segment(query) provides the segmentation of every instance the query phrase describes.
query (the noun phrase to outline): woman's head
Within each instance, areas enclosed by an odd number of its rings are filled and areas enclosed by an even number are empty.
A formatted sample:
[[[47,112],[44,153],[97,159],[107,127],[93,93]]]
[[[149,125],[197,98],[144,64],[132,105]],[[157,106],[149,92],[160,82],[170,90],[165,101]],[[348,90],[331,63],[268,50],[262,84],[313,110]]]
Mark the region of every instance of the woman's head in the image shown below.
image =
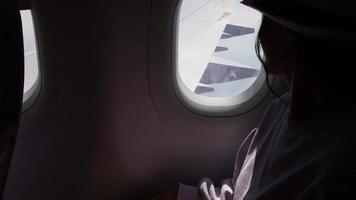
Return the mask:
[[[354,12],[356,1],[352,0],[348,0],[341,3],[330,0],[295,0],[291,1],[281,0],[243,0],[242,3],[262,12],[264,16],[256,44],[256,50],[263,63],[268,74],[286,74],[290,79],[297,74],[300,76],[308,76],[318,80],[325,88],[336,89],[350,89],[351,85],[350,81],[353,80],[353,73],[350,74],[354,61],[356,42],[356,16]]]
[[[264,15],[261,26],[256,42],[256,51],[259,58],[260,58],[267,73],[275,75],[284,74],[291,80],[295,76],[309,76],[323,85],[326,90],[348,90],[352,87],[353,75],[351,69],[355,62],[356,44],[354,41],[344,41],[342,42],[316,38],[294,31],[265,16]]]
[[[343,107],[348,109],[353,106],[356,100],[353,68],[355,67],[356,31],[356,16],[353,11],[356,1],[348,1],[341,4],[335,4],[335,8],[329,7],[334,5],[331,0],[295,0],[291,1],[281,0],[244,0],[243,3],[256,9],[262,12],[264,16],[256,44],[257,55],[261,58],[262,63],[268,74],[286,74],[289,80],[292,95],[289,115],[292,120],[302,120],[311,119],[318,116],[332,114],[334,110]],[[349,9],[353,12],[341,12]]]
[[[295,66],[296,66],[297,60],[297,34],[292,31],[273,21],[266,17],[263,18],[256,42],[256,52],[258,56],[262,62],[266,72],[273,75],[281,74],[285,74],[289,78]]]

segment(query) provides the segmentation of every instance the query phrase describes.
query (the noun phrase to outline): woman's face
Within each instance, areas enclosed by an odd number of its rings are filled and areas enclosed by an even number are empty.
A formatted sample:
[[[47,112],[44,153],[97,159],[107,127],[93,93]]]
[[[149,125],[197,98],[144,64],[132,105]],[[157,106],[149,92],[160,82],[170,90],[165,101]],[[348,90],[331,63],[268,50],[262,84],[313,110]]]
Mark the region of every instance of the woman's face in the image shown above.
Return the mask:
[[[260,36],[260,40],[261,44],[264,54],[265,62],[265,66],[270,74],[286,74],[289,78],[294,67],[295,67],[297,58],[297,47],[296,43],[295,34],[291,31],[269,19],[266,17],[264,17],[263,22],[263,31]]]

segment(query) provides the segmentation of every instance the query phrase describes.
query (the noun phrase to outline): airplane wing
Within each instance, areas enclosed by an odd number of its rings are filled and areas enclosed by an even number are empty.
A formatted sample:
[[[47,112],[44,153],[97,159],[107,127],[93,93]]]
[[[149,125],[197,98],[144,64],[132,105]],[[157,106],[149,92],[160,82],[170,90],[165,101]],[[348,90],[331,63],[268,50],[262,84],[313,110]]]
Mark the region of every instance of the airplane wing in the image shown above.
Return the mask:
[[[220,1],[216,0],[209,1],[199,0],[187,0],[182,3],[179,23],[178,58],[178,71],[181,78],[186,86],[197,94],[214,97],[222,97],[240,94],[254,83],[260,72],[261,65],[255,53],[254,46],[257,30],[261,22],[261,14],[235,1],[227,0]]]

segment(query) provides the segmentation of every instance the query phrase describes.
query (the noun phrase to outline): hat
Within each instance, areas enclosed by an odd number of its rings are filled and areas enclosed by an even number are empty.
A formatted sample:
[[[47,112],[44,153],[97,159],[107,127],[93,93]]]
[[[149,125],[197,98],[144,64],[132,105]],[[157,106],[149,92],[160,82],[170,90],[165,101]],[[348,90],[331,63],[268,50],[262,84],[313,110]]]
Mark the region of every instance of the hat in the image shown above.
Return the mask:
[[[253,8],[261,12],[272,20],[292,30],[300,33],[306,35],[321,39],[338,40],[356,40],[356,0],[330,1],[332,0],[244,0],[240,3]]]

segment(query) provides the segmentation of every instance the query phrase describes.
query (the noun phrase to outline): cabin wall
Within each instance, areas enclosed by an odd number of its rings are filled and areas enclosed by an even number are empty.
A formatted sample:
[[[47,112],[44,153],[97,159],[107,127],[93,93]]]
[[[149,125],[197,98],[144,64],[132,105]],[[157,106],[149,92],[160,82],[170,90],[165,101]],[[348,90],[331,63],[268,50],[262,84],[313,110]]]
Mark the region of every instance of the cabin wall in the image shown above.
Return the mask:
[[[171,48],[172,43],[172,22],[164,16],[173,16],[172,11],[177,3],[173,1],[159,1],[139,0],[135,1],[123,0],[80,1],[64,0],[32,0],[32,6],[38,37],[41,80],[40,94],[34,105],[23,114],[19,133],[8,179],[4,199],[8,200],[73,199],[138,199],[166,191],[176,190],[178,182],[195,185],[202,177],[209,177],[217,181],[232,175],[233,163],[238,146],[251,129],[256,126],[268,101],[252,112],[242,116],[219,118],[204,117],[188,111],[175,97],[169,72],[171,55],[164,51]],[[150,28],[151,20],[157,20],[157,12],[161,13],[162,23],[163,34],[157,49],[150,47],[150,34],[157,33]],[[151,63],[149,50],[163,51],[161,61]],[[166,86],[158,86],[149,80],[161,78],[166,82]]]

